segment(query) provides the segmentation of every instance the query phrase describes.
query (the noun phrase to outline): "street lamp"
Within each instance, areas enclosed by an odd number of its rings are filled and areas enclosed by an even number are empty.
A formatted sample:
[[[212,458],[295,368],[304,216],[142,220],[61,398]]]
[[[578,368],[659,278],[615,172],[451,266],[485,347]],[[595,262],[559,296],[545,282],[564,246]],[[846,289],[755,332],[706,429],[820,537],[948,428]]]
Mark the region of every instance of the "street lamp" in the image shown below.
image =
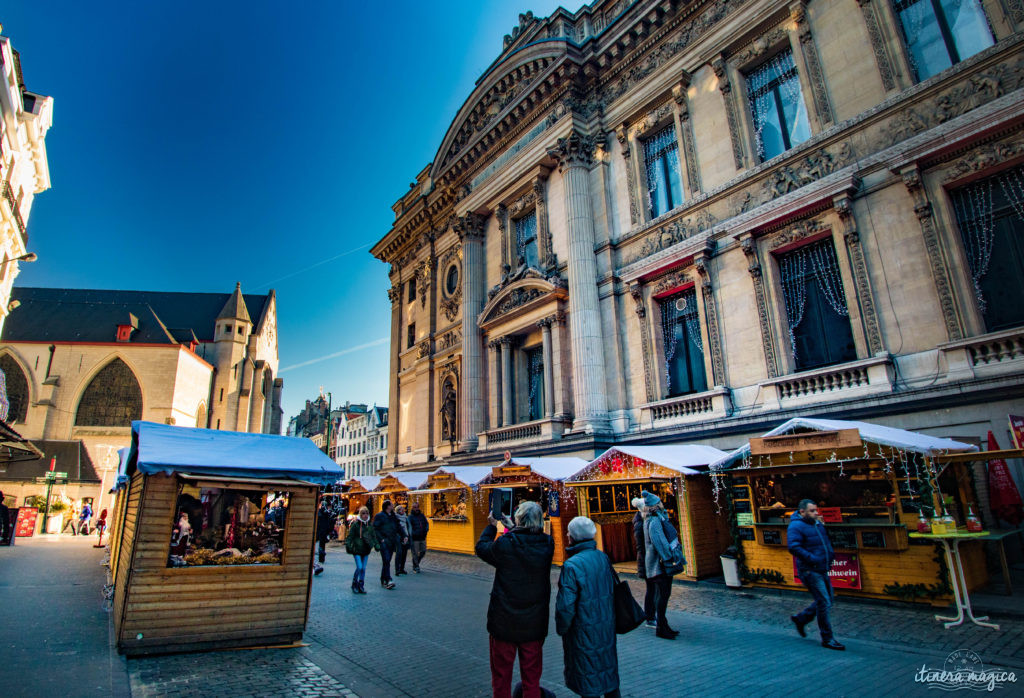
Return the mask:
[[[32,251],[21,256],[6,260],[0,264],[0,270],[9,263],[13,262],[22,261],[31,263],[37,261],[38,255]]]

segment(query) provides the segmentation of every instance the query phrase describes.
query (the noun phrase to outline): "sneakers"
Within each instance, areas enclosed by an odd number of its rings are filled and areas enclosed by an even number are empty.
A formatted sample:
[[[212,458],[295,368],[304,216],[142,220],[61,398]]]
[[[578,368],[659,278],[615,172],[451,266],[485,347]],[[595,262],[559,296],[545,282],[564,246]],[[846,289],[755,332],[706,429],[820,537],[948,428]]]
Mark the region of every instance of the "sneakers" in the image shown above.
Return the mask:
[[[795,615],[790,617],[798,633],[802,637],[806,637],[805,624],[800,622]]]
[[[646,627],[652,628],[656,628],[657,626],[656,621],[654,620],[646,620],[645,623],[644,623]]]
[[[384,585],[386,590],[392,590],[396,588],[396,586],[393,582],[389,582]]]
[[[414,566],[413,571],[418,574],[422,572],[421,571],[419,567],[415,567]]]
[[[845,646],[833,638],[827,641],[822,641],[822,647],[833,650],[843,651],[847,648]]]
[[[315,565],[314,568],[314,575],[319,575],[323,573],[324,569],[324,567],[320,565]]]
[[[664,630],[658,629],[656,632],[656,637],[671,640],[675,640],[678,635],[678,631]]]

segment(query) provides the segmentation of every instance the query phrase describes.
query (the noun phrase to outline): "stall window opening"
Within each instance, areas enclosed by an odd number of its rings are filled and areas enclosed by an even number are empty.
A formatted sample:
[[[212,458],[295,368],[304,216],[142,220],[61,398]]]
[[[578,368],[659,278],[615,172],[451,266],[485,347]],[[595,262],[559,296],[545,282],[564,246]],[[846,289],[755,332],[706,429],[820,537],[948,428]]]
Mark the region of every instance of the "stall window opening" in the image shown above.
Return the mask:
[[[893,5],[898,16],[909,59],[918,80],[924,80],[994,44],[995,42],[980,0],[897,0]]]
[[[179,486],[171,529],[168,567],[257,564],[281,564],[291,493],[284,491],[199,487],[181,481]]]
[[[699,317],[695,290],[691,288],[685,291],[670,296],[660,301],[665,368],[668,385],[668,398],[708,390]]]
[[[631,503],[634,498],[640,497],[643,486],[639,484],[622,484],[620,485],[601,485],[588,487],[588,506],[591,514],[634,513]]]

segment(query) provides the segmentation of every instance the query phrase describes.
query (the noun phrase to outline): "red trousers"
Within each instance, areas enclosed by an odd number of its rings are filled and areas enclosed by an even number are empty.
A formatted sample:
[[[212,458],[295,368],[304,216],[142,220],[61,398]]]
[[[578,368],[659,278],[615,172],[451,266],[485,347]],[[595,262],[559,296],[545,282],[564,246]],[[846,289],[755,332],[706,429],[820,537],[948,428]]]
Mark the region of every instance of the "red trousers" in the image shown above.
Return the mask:
[[[492,690],[494,698],[511,698],[511,685],[515,660],[517,652],[519,656],[520,674],[523,687],[523,698],[540,698],[540,685],[543,657],[542,652],[543,640],[526,643],[517,645],[499,640],[492,635],[490,639],[490,663],[492,679]]]

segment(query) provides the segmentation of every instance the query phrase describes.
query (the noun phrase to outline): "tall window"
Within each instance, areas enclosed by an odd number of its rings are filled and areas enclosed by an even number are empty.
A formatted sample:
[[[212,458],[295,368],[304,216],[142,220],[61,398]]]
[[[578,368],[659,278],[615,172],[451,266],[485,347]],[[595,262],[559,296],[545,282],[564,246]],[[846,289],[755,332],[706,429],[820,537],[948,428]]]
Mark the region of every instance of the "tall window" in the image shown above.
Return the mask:
[[[899,17],[910,60],[919,80],[923,80],[977,53],[993,44],[994,40],[981,4],[980,0],[895,0],[894,7]]]
[[[6,389],[6,398],[8,405],[7,414],[0,417],[11,423],[21,423],[26,422],[28,402],[28,384],[26,376],[15,360],[8,354],[4,354],[0,359],[0,371],[2,371]]]
[[[529,402],[529,420],[537,420],[544,416],[545,402],[543,379],[544,369],[542,347],[526,350],[526,361],[528,369]]]
[[[412,323],[407,326],[407,348],[412,348],[415,343],[415,323]]]
[[[856,351],[850,324],[844,289],[832,240],[826,239],[800,248],[779,258],[780,273],[793,355],[797,372],[856,359]]]
[[[648,206],[650,218],[655,218],[680,205],[683,201],[678,152],[678,143],[673,125],[658,132],[643,142],[644,160],[647,178]]]
[[[537,237],[537,217],[535,211],[514,221],[516,235],[517,255],[529,267],[537,268],[539,264]]]
[[[952,198],[978,304],[988,332],[1024,325],[1024,247],[1024,167],[1018,167],[977,182],[952,192]]]
[[[660,303],[666,372],[669,388],[668,397],[683,395],[707,390],[707,383],[698,309],[695,290],[692,288],[664,299]]]
[[[417,287],[416,286],[416,277],[414,276],[409,280],[408,285],[408,302],[412,303],[415,299]]]
[[[808,139],[811,135],[807,111],[802,94],[792,51],[787,50],[777,54],[766,63],[747,75],[748,100],[753,119],[757,151],[760,161],[769,160]]]
[[[129,367],[120,359],[114,359],[96,374],[83,393],[79,403],[75,419],[75,426],[130,426],[132,421],[142,418],[142,395],[139,383]]]

